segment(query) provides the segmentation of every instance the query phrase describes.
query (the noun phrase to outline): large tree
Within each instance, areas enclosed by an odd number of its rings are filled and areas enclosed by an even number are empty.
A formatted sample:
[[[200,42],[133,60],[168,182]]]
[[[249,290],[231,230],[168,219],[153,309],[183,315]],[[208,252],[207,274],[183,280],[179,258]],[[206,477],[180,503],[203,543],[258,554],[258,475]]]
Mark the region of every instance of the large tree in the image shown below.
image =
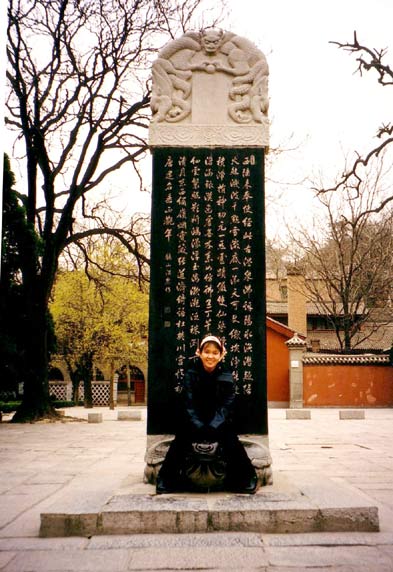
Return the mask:
[[[92,406],[91,383],[95,367],[100,363],[111,362],[119,368],[124,362],[141,361],[147,357],[143,354],[146,349],[141,342],[141,334],[147,330],[148,308],[148,294],[141,291],[135,283],[127,278],[116,276],[109,277],[105,271],[96,270],[94,279],[89,279],[83,270],[59,272],[55,285],[53,300],[50,306],[54,321],[59,356],[65,359],[74,387],[84,380],[85,405]]]
[[[2,194],[2,202],[3,208],[2,217],[1,256],[0,305],[0,392],[5,393],[10,392],[15,394],[18,390],[18,385],[24,378],[25,355],[24,348],[26,344],[25,332],[21,326],[25,313],[22,283],[23,279],[22,270],[25,264],[26,247],[39,251],[40,247],[39,237],[35,231],[33,226],[27,222],[26,210],[19,200],[16,188],[16,180],[7,155],[5,155],[4,160]]]
[[[353,160],[347,158],[341,175],[331,184],[319,183],[313,187],[328,212],[330,237],[323,249],[318,239],[314,241],[308,232],[304,244],[314,244],[311,249],[315,252],[311,257],[314,261],[313,266],[318,266],[325,282],[330,285],[330,301],[340,299],[342,316],[333,321],[340,347],[348,349],[368,335],[361,335],[362,323],[372,318],[376,308],[386,303],[392,295],[389,275],[392,271],[391,258],[389,251],[392,247],[391,205],[393,201],[393,189],[391,181],[391,166],[393,162],[393,127],[392,118],[388,118],[377,130],[376,137],[365,154],[355,151]],[[360,75],[372,74],[383,88],[393,88],[393,67],[386,61],[388,48],[377,49],[366,45],[359,40],[358,34],[354,32],[353,40],[348,42],[331,42],[341,49],[356,57],[357,71]],[[374,173],[374,179],[379,178],[379,186],[384,187],[384,191],[378,195],[370,192],[369,183],[370,173]],[[333,202],[332,195],[341,195],[340,202],[342,209],[332,209]],[[333,288],[337,266],[340,267],[338,284]],[[382,213],[381,219],[374,219],[373,215]],[[385,179],[383,180],[381,165],[385,173]],[[314,298],[318,297],[314,287]],[[335,270],[330,271],[329,263]],[[328,314],[328,306],[324,310]]]
[[[8,13],[7,48],[8,64],[7,71],[8,95],[6,103],[6,125],[17,133],[24,146],[26,184],[25,199],[27,221],[40,235],[40,250],[33,241],[26,243],[22,271],[22,282],[26,313],[23,327],[29,341],[25,349],[27,365],[23,403],[13,419],[17,421],[31,420],[55,414],[48,398],[48,338],[47,309],[60,255],[67,245],[95,233],[109,232],[127,245],[130,252],[143,261],[143,257],[135,247],[135,232],[131,227],[109,228],[90,210],[96,201],[94,191],[100,191],[106,182],[123,175],[131,179],[131,165],[136,170],[147,149],[145,135],[148,122],[149,89],[147,81],[148,71],[156,49],[190,25],[194,15],[200,7],[201,0],[9,0]],[[82,232],[75,221],[81,216],[90,222]]]
[[[391,301],[393,294],[391,277],[393,272],[393,211],[386,208],[380,215],[375,213],[375,205],[382,203],[374,173],[371,179],[363,180],[359,195],[355,197],[352,187],[343,188],[339,195],[333,191],[319,195],[322,212],[312,227],[306,227],[291,235],[298,255],[297,265],[304,273],[307,292],[309,301],[314,303],[320,314],[324,315],[335,331],[339,347],[343,350],[348,351],[365,342],[375,331],[384,326],[389,318],[386,308]],[[381,309],[384,309],[386,320],[381,320]]]

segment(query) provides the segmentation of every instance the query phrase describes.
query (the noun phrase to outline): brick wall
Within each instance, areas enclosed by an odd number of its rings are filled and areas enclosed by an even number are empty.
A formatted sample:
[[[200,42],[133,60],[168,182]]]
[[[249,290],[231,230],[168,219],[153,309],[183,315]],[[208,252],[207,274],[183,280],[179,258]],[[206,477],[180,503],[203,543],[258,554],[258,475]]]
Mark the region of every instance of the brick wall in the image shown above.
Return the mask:
[[[288,271],[287,280],[288,308],[288,327],[300,334],[307,335],[307,315],[305,289],[305,280],[303,276],[294,271]]]

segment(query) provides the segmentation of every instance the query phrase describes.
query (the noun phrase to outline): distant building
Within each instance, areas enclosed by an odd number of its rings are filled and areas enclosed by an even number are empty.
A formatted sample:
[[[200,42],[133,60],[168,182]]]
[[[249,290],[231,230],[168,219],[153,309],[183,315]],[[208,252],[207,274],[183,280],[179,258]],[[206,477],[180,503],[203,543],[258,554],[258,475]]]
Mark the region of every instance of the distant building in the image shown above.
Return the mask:
[[[339,351],[339,344],[331,323],[325,315],[320,312],[315,304],[307,301],[307,291],[304,277],[295,272],[288,272],[286,276],[278,277],[268,273],[266,281],[267,316],[279,322],[300,334],[306,336],[307,346],[308,351]],[[391,348],[393,340],[393,308],[385,307],[373,311],[373,321],[362,323],[360,335],[364,338],[364,333],[370,334],[368,338],[355,348],[360,351],[385,352]]]

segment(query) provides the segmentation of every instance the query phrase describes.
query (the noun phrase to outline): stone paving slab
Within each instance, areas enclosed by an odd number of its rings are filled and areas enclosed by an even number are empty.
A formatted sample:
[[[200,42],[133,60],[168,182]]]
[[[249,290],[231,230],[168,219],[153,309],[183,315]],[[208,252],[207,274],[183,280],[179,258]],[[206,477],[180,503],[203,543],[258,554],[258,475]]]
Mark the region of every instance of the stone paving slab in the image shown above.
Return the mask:
[[[128,567],[132,556],[131,551],[121,550],[112,551],[102,550],[88,551],[71,549],[66,551],[56,551],[55,555],[45,551],[21,552],[14,555],[2,572],[49,572],[72,571],[85,572],[122,572],[129,569]]]
[[[265,537],[257,533],[246,533],[240,532],[234,533],[212,532],[208,534],[199,533],[175,535],[167,533],[160,534],[112,535],[105,535],[95,536],[88,540],[88,548],[92,549],[115,548],[128,549],[159,548],[158,547],[191,549],[195,547],[242,547],[246,548],[251,547],[262,547],[265,543],[264,541]],[[56,542],[58,539],[36,539],[39,541]],[[72,538],[62,540],[73,540]]]
[[[292,546],[290,550],[286,547],[271,549],[266,549],[269,564],[276,567],[281,571],[281,567],[286,566],[293,567],[296,562],[296,570],[317,565],[321,571],[325,567],[339,566],[338,570],[342,570],[346,572],[354,563],[353,556],[348,550],[347,546],[304,546],[300,547]],[[370,572],[392,572],[392,559],[388,554],[373,546],[357,546],[357,556],[358,570]]]
[[[287,540],[289,544],[277,545],[268,543],[266,538],[274,538],[264,535],[210,533],[194,535],[147,535],[94,537],[90,540],[84,539],[87,544],[83,547],[66,543],[77,539],[34,539],[38,546],[13,547],[13,551],[1,552],[0,563],[9,562],[9,566],[3,567],[2,572],[47,572],[51,571],[64,572],[91,570],[102,571],[108,564],[108,558],[101,558],[104,553],[112,555],[114,565],[106,570],[137,570],[141,571],[156,570],[210,570],[216,572],[229,569],[253,571],[286,572],[297,572],[314,570],[320,572],[356,572],[391,572],[393,565],[391,546],[381,545],[376,543],[364,546],[369,550],[362,550],[361,537],[370,535],[356,535],[361,538],[351,546],[344,541],[347,537],[352,538],[352,534],[341,534],[340,541],[332,534],[294,535],[277,535],[283,540]],[[223,558],[227,554],[236,564],[233,568],[223,565]],[[307,543],[303,545],[299,544],[299,538],[304,536]],[[176,554],[176,562],[171,558]],[[204,566],[208,558],[209,566]]]
[[[238,571],[240,569],[249,570],[256,567],[260,569],[269,564],[268,555],[262,547],[254,547],[250,548],[245,552],[241,547],[196,547],[191,551],[187,551],[177,548],[153,548],[148,551],[134,551],[132,559],[129,565],[129,570],[150,570],[154,571],[165,570],[206,570],[211,569],[213,562],[215,569],[230,570]]]

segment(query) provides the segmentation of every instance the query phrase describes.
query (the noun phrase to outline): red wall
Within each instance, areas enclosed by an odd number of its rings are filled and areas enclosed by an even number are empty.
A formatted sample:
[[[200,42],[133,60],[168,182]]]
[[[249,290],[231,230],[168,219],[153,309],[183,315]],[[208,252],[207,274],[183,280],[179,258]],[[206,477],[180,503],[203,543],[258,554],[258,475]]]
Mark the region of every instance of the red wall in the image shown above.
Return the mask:
[[[267,332],[267,385],[268,401],[281,402],[289,402],[289,348],[285,345],[285,341],[290,338],[268,327]]]
[[[303,377],[303,395],[305,407],[318,406],[360,406],[364,407],[381,406],[393,406],[393,368],[388,365],[344,365],[326,364],[320,365],[304,364]]]

